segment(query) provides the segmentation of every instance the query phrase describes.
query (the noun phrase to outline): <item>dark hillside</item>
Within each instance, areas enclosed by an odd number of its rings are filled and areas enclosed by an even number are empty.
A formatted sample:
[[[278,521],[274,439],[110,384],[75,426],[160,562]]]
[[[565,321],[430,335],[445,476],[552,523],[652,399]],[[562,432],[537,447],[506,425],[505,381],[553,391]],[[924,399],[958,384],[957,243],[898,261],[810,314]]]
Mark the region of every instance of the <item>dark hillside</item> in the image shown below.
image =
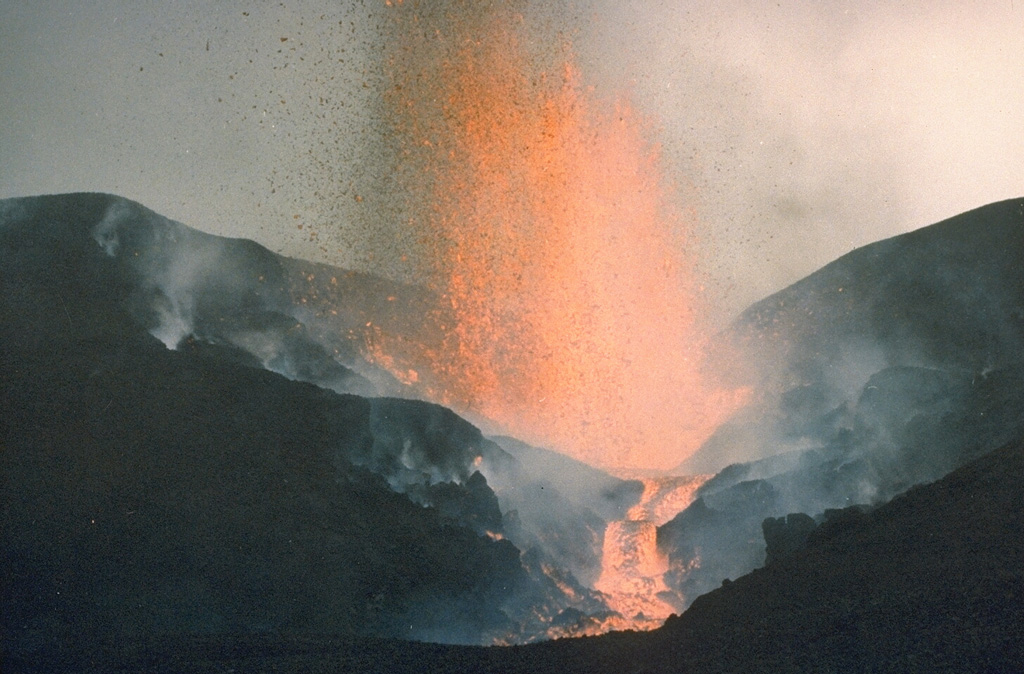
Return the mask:
[[[137,335],[111,319],[88,327],[69,305],[70,321],[52,323],[53,333],[4,342],[0,364],[4,393],[0,406],[3,527],[0,549],[4,571],[2,628],[6,647],[23,649],[85,638],[132,638],[152,633],[290,630],[406,635],[444,623],[449,638],[479,640],[481,629],[509,629],[500,609],[525,581],[517,550],[507,541],[495,542],[475,531],[484,506],[467,509],[423,507],[432,495],[409,481],[398,494],[386,480],[406,442],[417,442],[416,428],[438,423],[425,403],[383,427],[376,410],[388,403],[340,395],[256,369],[227,364],[183,350],[172,352],[146,334]],[[473,484],[461,453],[479,455],[482,438],[470,425],[452,420],[465,434],[435,466],[463,485],[452,489],[453,504]],[[3,315],[5,332],[18,323]],[[482,495],[498,504],[484,482]],[[452,617],[439,622],[438,611],[449,611]]]
[[[342,394],[270,372],[256,350],[201,326],[261,321],[268,343],[274,339],[273,321],[289,321],[286,333],[300,336],[274,345],[289,359],[302,354],[357,386],[360,379],[297,328],[287,281],[291,263],[249,242],[210,238],[111,195],[80,194],[0,201],[0,524],[0,640],[5,656],[27,663],[52,646],[73,653],[85,644],[130,641],[155,634],[340,633],[478,643],[544,632],[537,615],[558,611],[571,601],[538,571],[525,568],[515,545],[502,537],[504,522],[496,495],[478,469],[514,466],[515,460],[452,411],[426,402]],[[163,338],[161,308],[193,320],[173,351]],[[176,305],[169,269],[190,268],[194,304]],[[360,279],[352,311],[370,310],[355,301],[387,282]],[[301,368],[290,366],[293,379],[303,379]]]
[[[749,461],[820,441],[828,415],[845,403],[854,401],[872,375],[888,367],[918,367],[972,375],[1015,366],[1024,361],[1024,205],[1024,199],[1015,199],[984,206],[921,229],[856,249],[787,288],[749,307],[719,340],[730,346],[714,361],[721,372],[733,371],[739,382],[755,386],[754,408],[737,418],[680,468],[683,472],[714,472],[735,461]],[[734,368],[736,352],[747,354],[742,367]]]
[[[856,505],[877,506],[918,483],[933,481],[979,456],[1024,435],[1024,219],[1024,198],[988,205],[922,229],[857,249],[745,311],[720,340],[728,354],[745,353],[750,362],[733,373],[753,389],[750,404],[725,423],[680,470],[721,472],[701,488],[699,500],[659,530],[659,545],[671,559],[667,582],[690,600],[763,564],[761,521],[800,512],[820,520],[826,510]]]
[[[1024,444],[1018,441],[969,464],[934,484],[920,486],[871,513],[838,519],[815,530],[805,548],[765,568],[744,576],[697,600],[688,611],[654,633],[615,633],[599,637],[564,640],[530,646],[478,648],[367,639],[283,636],[156,638],[92,648],[73,661],[47,651],[40,670],[17,662],[22,671],[72,671],[98,659],[111,671],[197,672],[238,671],[310,672],[468,672],[628,674],[740,672],[1012,672],[1024,669],[1024,542],[1018,528],[1024,512]]]

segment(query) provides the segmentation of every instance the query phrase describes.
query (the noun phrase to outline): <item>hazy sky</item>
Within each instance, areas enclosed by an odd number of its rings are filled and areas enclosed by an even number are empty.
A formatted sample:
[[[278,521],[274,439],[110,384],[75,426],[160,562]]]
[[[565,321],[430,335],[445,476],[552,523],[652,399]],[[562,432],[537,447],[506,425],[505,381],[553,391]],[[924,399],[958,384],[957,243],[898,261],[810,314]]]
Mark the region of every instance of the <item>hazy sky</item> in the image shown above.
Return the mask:
[[[855,247],[925,225],[987,202],[1024,195],[1024,0],[875,2],[583,1],[538,2],[528,13],[536,40],[570,38],[584,81],[599,94],[626,95],[650,123],[651,140],[661,145],[666,173],[694,214],[699,255],[719,321]],[[85,190],[116,192],[201,230],[253,239],[283,253],[401,277],[404,249],[393,241],[394,198],[379,189],[381,133],[385,0],[287,2],[110,0],[4,2],[0,13],[0,197]]]

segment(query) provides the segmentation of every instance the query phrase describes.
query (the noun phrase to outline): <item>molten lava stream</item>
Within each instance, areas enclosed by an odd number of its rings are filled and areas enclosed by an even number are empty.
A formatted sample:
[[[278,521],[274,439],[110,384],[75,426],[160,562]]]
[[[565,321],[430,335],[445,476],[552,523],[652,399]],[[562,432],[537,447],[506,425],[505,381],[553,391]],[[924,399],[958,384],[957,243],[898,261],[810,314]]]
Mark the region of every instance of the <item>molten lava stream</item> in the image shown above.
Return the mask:
[[[668,588],[663,579],[667,566],[667,560],[657,549],[657,528],[692,503],[698,490],[710,476],[674,476],[643,479],[644,490],[638,503],[630,509],[625,520],[610,522],[606,528],[602,554],[602,573],[594,588],[606,595],[609,606],[628,620],[632,629],[657,629],[666,617],[682,608],[683,600]]]
[[[667,569],[667,561],[658,553],[656,541],[657,532],[655,524],[648,521],[623,520],[609,523],[605,532],[602,560],[602,573],[594,588],[606,595],[609,606],[629,621],[634,629],[652,629],[660,626],[662,621],[676,609],[659,596],[669,592],[662,577]]]

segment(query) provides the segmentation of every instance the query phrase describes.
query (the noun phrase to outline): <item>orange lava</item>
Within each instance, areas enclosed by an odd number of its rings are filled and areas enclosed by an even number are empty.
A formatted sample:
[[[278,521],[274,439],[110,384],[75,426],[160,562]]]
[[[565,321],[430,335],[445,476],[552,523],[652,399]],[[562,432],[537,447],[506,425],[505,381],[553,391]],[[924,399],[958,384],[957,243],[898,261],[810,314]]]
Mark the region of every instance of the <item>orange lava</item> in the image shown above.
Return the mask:
[[[410,223],[421,239],[425,273],[441,301],[431,318],[443,333],[435,344],[388,355],[387,365],[400,374],[420,373],[427,394],[471,417],[490,420],[503,431],[599,465],[666,469],[684,460],[741,401],[736,392],[717,389],[700,371],[699,290],[691,272],[689,222],[672,204],[670,188],[662,177],[658,148],[647,140],[649,127],[627,101],[606,102],[585,85],[567,44],[540,57],[526,48],[524,19],[496,3],[466,19],[405,3],[391,6],[397,39],[390,52],[391,88],[385,102],[401,159],[400,176],[410,201]]]
[[[632,620],[648,629],[659,627],[661,622],[677,609],[663,598],[670,592],[662,577],[668,568],[667,559],[658,552],[656,538],[657,532],[653,522],[638,520],[623,520],[609,523],[606,530],[602,556],[602,574],[595,585],[596,589],[606,594],[608,605],[624,617]]]
[[[688,507],[695,500],[698,490],[713,476],[709,475],[689,475],[687,476],[666,476],[655,478],[642,478],[644,488],[640,500],[627,512],[627,519],[649,521],[660,527]]]

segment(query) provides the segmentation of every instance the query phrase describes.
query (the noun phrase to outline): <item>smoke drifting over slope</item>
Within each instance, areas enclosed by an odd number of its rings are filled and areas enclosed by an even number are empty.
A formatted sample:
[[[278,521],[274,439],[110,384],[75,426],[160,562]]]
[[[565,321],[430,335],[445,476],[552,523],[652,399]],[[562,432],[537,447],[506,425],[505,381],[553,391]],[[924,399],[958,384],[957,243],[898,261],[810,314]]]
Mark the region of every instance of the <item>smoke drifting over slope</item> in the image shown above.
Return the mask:
[[[1015,114],[1024,101],[1006,85],[1024,78],[1024,8],[1008,3],[909,2],[774,3],[730,0],[712,3],[609,2],[587,17],[579,44],[594,80],[605,87],[630,86],[641,109],[657,117],[671,173],[693,185],[685,197],[699,214],[702,270],[709,276],[712,302],[723,319],[856,247],[937,221],[954,213],[1024,193],[1020,172],[1024,137]]]
[[[151,500],[190,527],[195,512],[224,511],[213,523],[238,534],[246,503],[267,479],[291,486],[271,491],[262,508],[294,518],[299,553],[322,573],[333,573],[330,560],[321,569],[322,547],[347,549],[339,582],[369,564],[361,557],[370,547],[380,555],[378,580],[336,590],[341,596],[325,605],[322,596],[308,597],[302,577],[293,583],[301,615],[242,597],[181,608],[171,631],[258,603],[268,625],[296,624],[347,632],[473,643],[518,642],[632,626],[633,616],[617,614],[608,607],[612,598],[592,588],[602,569],[601,549],[607,520],[621,518],[640,496],[641,487],[552,453],[505,438],[492,441],[449,409],[418,400],[350,395],[413,394],[414,389],[373,366],[378,329],[413,340],[427,336],[422,317],[430,293],[343,270],[282,258],[253,243],[205,235],[118,197],[79,193],[0,202],[0,282],[6,290],[0,333],[5,346],[4,375],[18,394],[8,400],[10,442],[0,454],[12,473],[34,475],[36,456],[52,451],[91,474],[127,451],[137,468],[91,490],[99,501],[144,488],[136,481],[181,482],[180,471],[199,473],[179,489],[154,491]],[[54,499],[81,516],[78,499],[61,480],[49,495],[35,476],[9,484],[13,500]],[[31,571],[47,557],[40,542],[60,531],[27,535],[32,544],[13,563],[29,586],[52,582],[46,571]],[[144,559],[132,561],[131,583],[149,572],[159,596],[180,575],[193,573],[192,556],[170,571],[155,569]],[[76,577],[97,576],[95,592],[107,592],[117,575],[98,569],[105,547],[69,565]],[[255,572],[249,563],[215,545],[194,557],[244,576]],[[46,438],[63,435],[83,417],[90,437],[64,453]],[[45,623],[59,607],[16,600],[18,614]],[[266,452],[287,457],[246,476],[223,478]],[[330,544],[306,533],[321,510],[331,513]],[[104,539],[147,555],[163,544],[134,544],[134,530]],[[80,618],[109,625],[111,614],[103,607]],[[261,622],[240,617],[232,621],[241,630],[260,629]],[[112,430],[101,428],[117,414],[125,421]],[[451,563],[438,563],[435,552],[453,552]],[[269,370],[322,388],[297,384],[262,370]],[[14,516],[27,527],[28,510]],[[280,532],[257,530],[275,541]]]
[[[1016,199],[982,207],[920,230],[856,250],[801,281],[749,308],[718,341],[729,345],[719,363],[725,371],[736,352],[746,352],[753,367],[738,370],[755,391],[750,404],[722,426],[701,450],[676,470],[683,472],[719,472],[699,490],[696,502],[659,529],[659,544],[670,559],[669,584],[689,600],[765,563],[764,536],[780,541],[799,536],[800,518],[774,526],[763,522],[797,512],[840,521],[861,513],[839,511],[852,505],[873,507],[919,483],[932,481],[1024,432],[1024,395],[1024,282],[1020,262],[1024,253],[1024,200]]]

